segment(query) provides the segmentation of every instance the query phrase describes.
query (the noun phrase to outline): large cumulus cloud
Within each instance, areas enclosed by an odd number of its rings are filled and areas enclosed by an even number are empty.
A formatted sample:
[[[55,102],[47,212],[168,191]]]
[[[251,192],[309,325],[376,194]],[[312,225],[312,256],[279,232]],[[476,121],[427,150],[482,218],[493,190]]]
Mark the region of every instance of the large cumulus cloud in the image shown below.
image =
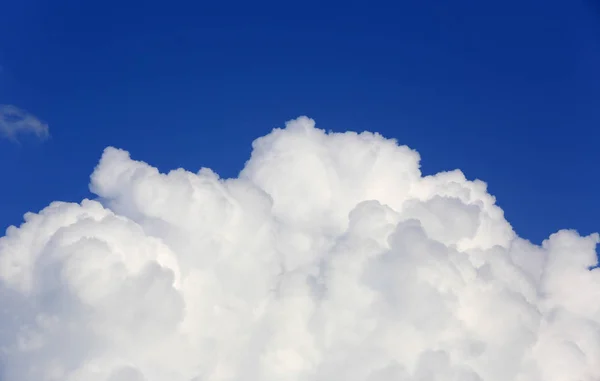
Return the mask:
[[[325,133],[303,116],[255,141],[251,157],[237,179],[222,179],[208,168],[193,173],[178,169],[165,174],[115,148],[107,148],[91,177],[91,189],[99,198],[75,204],[55,202],[37,214],[27,214],[21,227],[10,227],[0,241],[0,353],[2,381],[278,381],[282,380],[323,381],[507,381],[590,381],[600,379],[600,270],[589,270],[596,262],[597,233],[583,238],[574,231],[558,231],[537,247],[516,235],[482,182],[467,180],[460,170],[422,177],[417,152],[374,133]]]

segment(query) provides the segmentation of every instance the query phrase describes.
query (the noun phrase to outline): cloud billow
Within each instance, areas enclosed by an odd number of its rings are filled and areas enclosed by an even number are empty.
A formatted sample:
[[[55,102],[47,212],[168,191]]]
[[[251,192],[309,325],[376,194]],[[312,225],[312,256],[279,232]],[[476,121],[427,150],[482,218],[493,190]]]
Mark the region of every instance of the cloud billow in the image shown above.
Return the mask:
[[[0,343],[3,381],[223,381],[227,380],[380,381],[420,380],[445,381],[541,381],[596,380],[600,378],[600,270],[587,269],[595,264],[598,235],[581,236],[572,230],[557,231],[539,247],[517,236],[483,182],[467,180],[460,170],[421,176],[418,153],[374,133],[326,133],[304,116],[254,141],[252,156],[237,178],[222,179],[208,168],[192,173],[180,169],[164,173],[118,149],[107,148],[92,175],[90,187],[100,201],[83,200],[80,204],[55,202],[37,214],[27,213],[23,226],[9,228],[0,241]]]
[[[48,124],[43,122],[35,116],[24,110],[12,105],[0,105],[0,136],[12,140],[17,140],[18,136],[25,134],[33,134],[38,138],[43,140],[48,138],[50,136]]]

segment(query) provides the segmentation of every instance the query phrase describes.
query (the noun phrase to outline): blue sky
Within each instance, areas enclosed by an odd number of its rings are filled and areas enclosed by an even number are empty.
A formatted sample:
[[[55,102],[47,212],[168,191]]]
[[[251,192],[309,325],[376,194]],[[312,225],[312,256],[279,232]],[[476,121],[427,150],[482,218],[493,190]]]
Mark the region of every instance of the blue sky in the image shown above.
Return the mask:
[[[0,5],[0,104],[10,104],[31,112],[50,126],[50,140],[25,139],[19,144],[0,139],[2,182],[0,189],[0,229],[21,222],[24,211],[37,211],[53,200],[78,201],[88,196],[88,178],[106,145],[128,149],[134,157],[163,169],[211,167],[224,177],[235,176],[249,156],[252,140],[298,116],[307,114],[326,130],[374,130],[420,151],[424,173],[459,168],[470,178],[483,178],[519,234],[537,243],[559,228],[574,228],[585,234],[598,230],[600,182],[597,172],[600,156],[597,146],[600,123],[600,9],[593,1],[511,0],[496,3],[459,0],[450,1],[358,2],[331,3],[231,2],[222,5],[186,2],[122,1],[89,2],[24,0]]]

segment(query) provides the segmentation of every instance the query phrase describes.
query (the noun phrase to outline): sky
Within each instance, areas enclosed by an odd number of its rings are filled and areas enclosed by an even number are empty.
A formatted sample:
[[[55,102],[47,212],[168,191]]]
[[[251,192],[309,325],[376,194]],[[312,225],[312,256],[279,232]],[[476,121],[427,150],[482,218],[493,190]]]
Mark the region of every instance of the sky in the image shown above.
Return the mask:
[[[0,104],[15,105],[50,125],[50,138],[42,142],[23,136],[22,145],[0,140],[0,156],[5,180],[0,190],[0,228],[20,223],[25,212],[39,210],[53,200],[76,201],[88,195],[87,180],[104,147],[111,145],[123,148],[163,169],[211,167],[223,177],[236,176],[251,150],[251,141],[295,117],[306,114],[328,130],[376,131],[420,151],[424,173],[461,168],[468,178],[485,180],[517,231],[537,243],[559,228],[571,227],[588,234],[598,227],[600,181],[595,174],[600,155],[596,147],[600,117],[600,9],[595,2],[514,0],[492,4],[464,0],[425,2],[319,4],[306,1],[295,5],[273,2],[215,4],[176,2],[169,6],[154,1],[92,2],[29,0],[3,3],[0,15]]]
[[[415,381],[590,381],[600,379],[600,271],[597,254],[600,181],[597,174],[600,109],[600,6],[597,2],[510,0],[497,4],[476,1],[301,3],[118,2],[24,1],[0,4],[0,269],[0,381]]]

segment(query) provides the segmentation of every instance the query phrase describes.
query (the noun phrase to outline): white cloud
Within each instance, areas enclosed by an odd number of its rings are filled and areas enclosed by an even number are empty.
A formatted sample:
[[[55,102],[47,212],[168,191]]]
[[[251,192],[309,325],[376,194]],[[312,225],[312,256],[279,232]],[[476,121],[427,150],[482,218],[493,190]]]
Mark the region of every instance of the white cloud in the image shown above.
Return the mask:
[[[47,124],[41,121],[35,116],[27,112],[12,105],[0,105],[0,136],[14,140],[16,140],[18,135],[25,134],[33,134],[41,139],[46,139],[49,135],[49,128]]]
[[[600,270],[588,271],[596,261],[597,234],[583,237],[572,231],[559,231],[539,246],[517,237],[481,181],[468,181],[459,170],[425,177],[420,174],[418,153],[374,133],[324,133],[309,118],[299,118],[255,141],[252,156],[238,178],[222,179],[206,168],[195,174],[180,169],[164,174],[145,163],[132,160],[127,152],[108,147],[91,178],[91,188],[102,202],[85,200],[80,204],[54,203],[38,214],[27,214],[23,226],[10,228],[0,242],[0,346],[4,381],[223,381],[227,380],[380,381],[416,380],[459,381],[555,381],[600,380]]]

